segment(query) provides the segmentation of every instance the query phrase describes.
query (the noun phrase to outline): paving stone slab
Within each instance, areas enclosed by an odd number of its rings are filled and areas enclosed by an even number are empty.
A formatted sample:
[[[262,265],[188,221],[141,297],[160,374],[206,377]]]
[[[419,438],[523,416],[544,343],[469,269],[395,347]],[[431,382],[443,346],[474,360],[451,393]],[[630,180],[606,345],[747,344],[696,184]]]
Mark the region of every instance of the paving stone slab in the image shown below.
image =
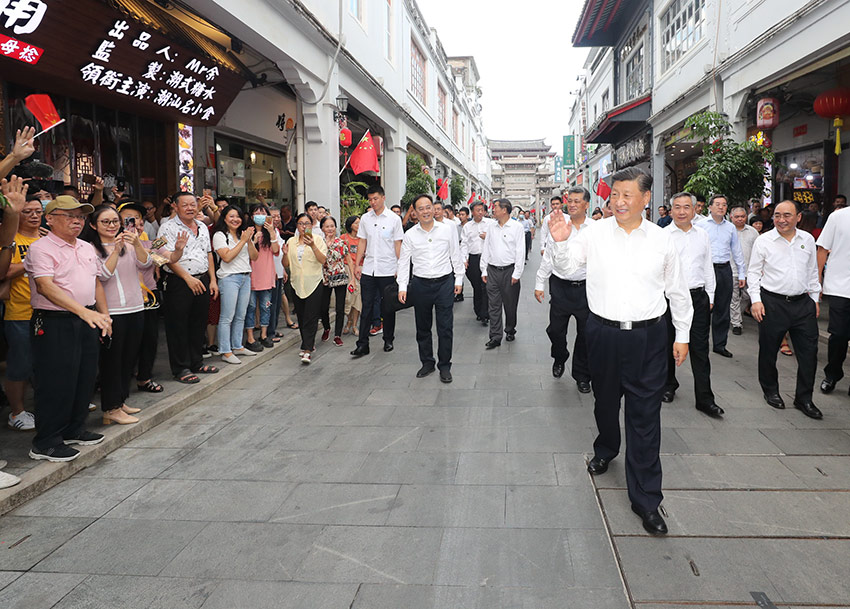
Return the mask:
[[[164,566],[160,575],[168,577],[196,577],[222,579],[230,579],[235,576],[245,580],[289,581],[321,531],[321,526],[269,523],[211,523]]]
[[[470,416],[471,407],[442,408],[415,406],[403,406],[397,406],[386,424],[393,426],[438,427],[467,427]]]
[[[353,482],[369,483],[424,484],[453,484],[458,468],[458,453],[427,453],[423,452],[405,453],[387,453],[370,453],[363,456],[362,465],[349,479]]]
[[[177,520],[213,522],[220,521],[240,522],[267,521],[275,512],[294,488],[294,484],[273,482],[235,481],[203,481],[167,480],[153,480],[143,488],[123,501],[107,514],[106,518],[116,519]]]
[[[93,518],[48,517],[6,516],[0,518],[0,570],[19,571],[29,570],[45,557],[94,522]]]
[[[451,389],[443,388],[439,389],[435,405],[445,407],[464,406],[483,407],[488,406],[503,407],[508,405],[507,394],[508,396],[508,390],[490,389],[471,389],[455,387],[453,381]]]
[[[399,491],[400,486],[395,484],[324,484],[302,483],[296,486],[283,503],[270,518],[270,522],[283,523],[357,525],[381,525],[386,522]]]
[[[598,508],[594,492],[590,484],[586,482],[583,486],[507,486],[506,499],[505,526],[512,528],[549,528],[566,529],[579,528],[600,529],[604,526]]]
[[[831,456],[813,457],[789,456],[780,458],[779,461],[801,481],[803,487],[814,489],[839,489],[843,490],[850,489],[850,460],[846,457],[837,457]]]
[[[850,455],[850,435],[843,430],[795,429],[793,430],[763,430],[762,432],[770,441],[781,449],[786,455]]]
[[[299,581],[342,583],[364,583],[431,584],[440,553],[441,530],[436,528],[408,527],[343,527],[329,526],[313,541],[309,554],[298,570],[295,578]]]
[[[196,579],[154,578],[150,577],[95,575],[87,578],[59,602],[52,609],[161,609],[198,609],[207,601],[217,584],[213,581]]]
[[[187,454],[190,449],[155,448],[119,448],[92,466],[80,471],[77,475],[81,477],[122,478],[153,478],[160,474]]]
[[[409,406],[431,406],[436,403],[438,392],[434,391],[413,391],[406,389],[374,389],[365,402],[366,405]]]
[[[126,444],[127,448],[194,448],[200,445],[224,426],[224,422],[216,424],[173,424],[169,422],[160,425]]]
[[[258,582],[229,580],[219,582],[204,604],[202,609],[234,609],[239,608],[262,609],[349,609],[359,587],[354,584],[312,584],[296,582]]]
[[[777,455],[782,454],[782,450],[772,442],[760,430],[744,429],[703,430],[689,429],[677,429],[676,432],[686,444],[690,454],[720,455],[745,455],[749,454],[766,455]]]
[[[129,575],[155,575],[203,529],[206,524],[197,522],[143,521],[101,519],[92,524],[36,565],[33,570],[42,572]]]
[[[25,573],[22,571],[0,571],[0,590],[3,589]]]
[[[425,452],[505,452],[507,447],[507,431],[503,429],[496,429],[488,427],[466,427],[464,428],[425,428],[422,432],[417,450]]]
[[[456,484],[524,485],[556,485],[557,481],[552,455],[541,453],[461,453],[459,460]]]
[[[81,574],[37,573],[25,573],[0,591],[0,607],[7,609],[36,609],[52,607],[87,577]]]
[[[596,435],[596,431],[589,428],[569,427],[556,428],[552,427],[521,427],[508,429],[508,452],[533,453],[537,452],[544,453],[582,453],[591,446]]]
[[[501,527],[505,525],[505,488],[497,486],[430,485],[402,485],[398,497],[392,502],[387,525],[396,526],[469,527]]]
[[[367,427],[333,427],[334,437],[326,449],[332,451],[373,452],[407,452],[415,450],[418,445],[423,431],[422,427]]]

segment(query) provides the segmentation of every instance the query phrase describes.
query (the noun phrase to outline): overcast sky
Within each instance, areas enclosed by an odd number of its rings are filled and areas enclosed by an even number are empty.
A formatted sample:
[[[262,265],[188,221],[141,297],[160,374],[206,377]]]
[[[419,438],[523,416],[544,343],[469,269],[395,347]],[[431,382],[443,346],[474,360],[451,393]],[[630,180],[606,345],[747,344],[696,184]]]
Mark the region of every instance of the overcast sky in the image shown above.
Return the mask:
[[[557,152],[561,151],[561,137],[567,133],[571,100],[569,92],[578,89],[576,78],[586,58],[587,49],[573,49],[570,43],[584,0],[523,0],[519,2],[477,2],[466,0],[417,0],[428,26],[436,29],[448,56],[474,55],[481,77],[483,116],[486,136],[495,139],[528,139],[543,138]]]

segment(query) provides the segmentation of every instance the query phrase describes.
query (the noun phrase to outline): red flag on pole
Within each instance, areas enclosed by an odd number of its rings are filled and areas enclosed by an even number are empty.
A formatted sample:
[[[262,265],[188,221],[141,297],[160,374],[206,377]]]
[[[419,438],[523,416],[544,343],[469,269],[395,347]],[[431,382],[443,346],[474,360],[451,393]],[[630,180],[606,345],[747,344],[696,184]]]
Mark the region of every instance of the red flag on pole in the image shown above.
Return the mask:
[[[474,190],[471,195],[466,204],[467,207],[471,205],[474,201],[475,199],[475,195]]]
[[[448,200],[449,196],[448,180],[444,180],[437,193],[437,197],[443,201]]]
[[[611,187],[607,185],[607,183],[603,180],[599,180],[596,187],[596,194],[605,200],[609,198],[611,191]]]
[[[355,175],[368,171],[380,172],[380,167],[377,152],[371,134],[367,131],[356,148],[352,153],[350,159],[350,166]]]
[[[43,94],[34,94],[26,97],[25,102],[27,109],[31,112],[41,125],[42,131],[34,137],[36,137],[64,122],[60,117],[49,95]]]

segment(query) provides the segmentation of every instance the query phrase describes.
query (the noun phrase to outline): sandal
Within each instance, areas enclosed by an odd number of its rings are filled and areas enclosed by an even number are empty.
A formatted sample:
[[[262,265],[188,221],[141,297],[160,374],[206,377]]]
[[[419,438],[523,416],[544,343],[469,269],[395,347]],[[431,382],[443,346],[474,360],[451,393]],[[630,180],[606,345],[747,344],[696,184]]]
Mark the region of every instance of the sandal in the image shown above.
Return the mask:
[[[792,356],[793,352],[788,343],[783,343],[780,348],[780,353],[787,356]]]
[[[143,383],[137,383],[137,387],[139,391],[145,391],[153,393],[158,393],[163,391],[163,386],[151,380],[149,380]]]
[[[287,322],[287,326],[291,329],[298,329],[298,327],[299,327],[297,322],[293,322],[291,323]]]
[[[190,371],[189,369],[184,370],[178,375],[174,377],[178,382],[186,384],[194,384],[200,381],[199,377]]]
[[[197,370],[197,373],[204,374],[214,374],[219,372],[219,369],[217,367],[210,365],[205,365]]]

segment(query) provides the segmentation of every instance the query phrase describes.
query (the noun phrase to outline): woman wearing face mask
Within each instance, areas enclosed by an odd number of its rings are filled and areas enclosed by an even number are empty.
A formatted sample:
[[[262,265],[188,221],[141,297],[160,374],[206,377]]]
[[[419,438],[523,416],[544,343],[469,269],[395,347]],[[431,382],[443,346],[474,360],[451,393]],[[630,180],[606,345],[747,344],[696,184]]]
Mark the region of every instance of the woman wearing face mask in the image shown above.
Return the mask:
[[[218,271],[221,309],[218,327],[218,346],[223,361],[233,364],[242,363],[237,356],[252,356],[256,354],[242,346],[243,330],[245,323],[245,315],[251,295],[251,263],[259,258],[259,253],[254,242],[255,228],[253,224],[248,225],[240,209],[230,205],[220,216],[215,228],[212,245],[221,262]]]
[[[313,223],[312,219],[307,213],[302,213],[296,219],[297,233],[287,243],[287,253],[283,263],[289,269],[301,339],[299,356],[303,364],[310,364],[321,310],[322,282],[323,275],[322,268],[327,256],[327,245],[320,235],[313,235],[312,231]]]
[[[329,316],[331,297],[335,296],[335,309],[336,313],[333,342],[337,346],[343,346],[341,335],[345,319],[344,310],[347,290],[353,291],[354,270],[350,263],[350,254],[348,246],[337,234],[336,220],[330,216],[325,216],[320,223],[328,250],[326,260],[323,266],[323,291],[321,317],[323,327],[322,342],[328,341],[330,334]]]
[[[123,232],[118,212],[106,205],[97,208],[90,216],[86,239],[95,247],[101,267],[100,281],[103,286],[113,327],[111,341],[102,342],[99,361],[100,369],[101,401],[104,424],[116,423],[123,424],[137,423],[139,419],[130,415],[138,413],[141,409],[129,407],[126,402],[144,328],[144,303],[138,273],[152,264],[151,256],[144,248],[135,228],[129,227]]]
[[[267,334],[271,311],[271,297],[276,278],[274,263],[274,256],[279,256],[280,250],[278,242],[272,237],[274,230],[268,208],[263,205],[255,205],[250,208],[249,216],[255,228],[252,240],[258,252],[257,259],[251,262],[251,295],[249,299],[245,320],[245,328],[247,333],[246,348],[255,353],[274,346],[272,339]],[[260,338],[255,341],[256,314],[259,309]]]

